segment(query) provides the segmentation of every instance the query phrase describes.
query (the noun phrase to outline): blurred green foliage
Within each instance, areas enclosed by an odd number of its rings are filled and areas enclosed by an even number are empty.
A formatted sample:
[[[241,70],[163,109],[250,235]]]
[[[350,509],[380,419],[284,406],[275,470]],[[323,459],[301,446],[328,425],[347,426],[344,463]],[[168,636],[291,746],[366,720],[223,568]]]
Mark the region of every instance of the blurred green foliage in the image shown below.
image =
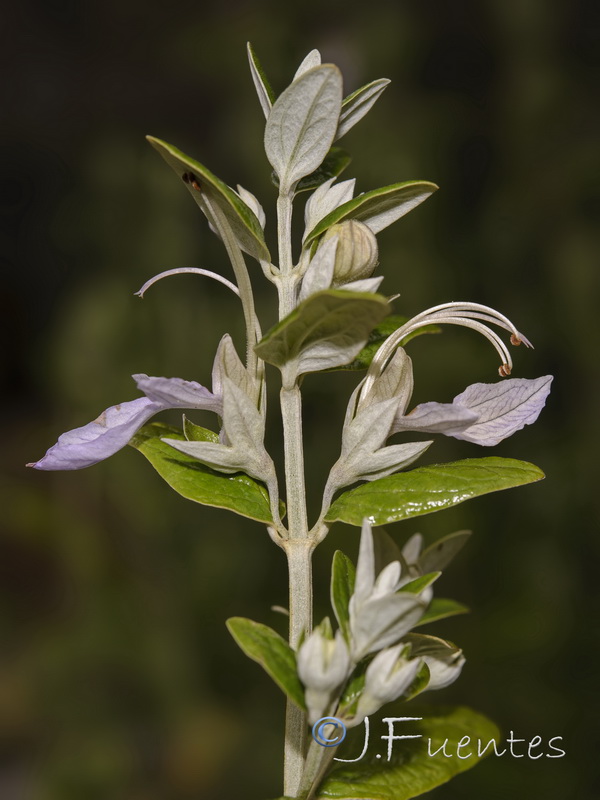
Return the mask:
[[[188,275],[152,288],[143,303],[132,295],[147,278],[168,267],[195,265],[230,272],[223,254],[187,194],[143,139],[147,132],[165,138],[201,159],[224,180],[253,190],[271,214],[267,231],[273,244],[275,196],[261,144],[263,120],[246,67],[245,41],[252,40],[276,89],[285,87],[302,56],[314,46],[343,70],[348,92],[376,77],[394,81],[371,114],[345,138],[359,191],[413,177],[436,181],[442,191],[379,238],[386,291],[402,293],[395,309],[407,315],[448,299],[474,300],[498,307],[532,338],[537,350],[517,354],[515,376],[557,375],[548,406],[537,424],[494,449],[494,454],[534,460],[549,474],[545,483],[486,498],[417,522],[428,537],[468,527],[477,534],[444,581],[443,592],[473,606],[471,616],[440,622],[437,630],[464,646],[469,661],[462,678],[443,698],[473,705],[522,738],[563,736],[567,756],[561,760],[493,759],[437,793],[443,798],[590,799],[596,761],[584,757],[593,740],[590,694],[599,681],[590,633],[600,611],[593,562],[598,559],[596,469],[598,238],[595,222],[600,204],[598,148],[598,6],[590,0],[411,0],[389,3],[248,2],[147,4],[134,0],[85,3],[25,0],[4,13],[0,165],[4,423],[0,579],[0,794],[3,800],[193,800],[264,799],[279,794],[283,705],[267,678],[239,652],[223,626],[227,616],[242,614],[285,630],[285,619],[269,607],[286,604],[286,562],[258,524],[180,500],[133,449],[80,474],[38,474],[23,470],[63,431],[85,423],[109,405],[137,396],[129,375],[137,371],[206,381],[217,342],[226,329],[239,340],[243,325],[236,299],[222,287]],[[485,342],[458,330],[410,342],[416,375],[415,400],[449,400],[469,382],[496,380],[496,357]],[[335,435],[354,376],[331,374],[306,378],[306,447],[312,508],[338,446]],[[327,613],[329,564],[336,546],[356,554],[357,530],[338,525],[315,556],[317,615]],[[474,445],[447,440],[430,449],[432,461],[483,455]],[[267,327],[274,317],[273,294],[256,269],[258,301]],[[410,521],[389,528],[400,541],[418,528]],[[281,448],[276,429],[269,443],[276,454]]]

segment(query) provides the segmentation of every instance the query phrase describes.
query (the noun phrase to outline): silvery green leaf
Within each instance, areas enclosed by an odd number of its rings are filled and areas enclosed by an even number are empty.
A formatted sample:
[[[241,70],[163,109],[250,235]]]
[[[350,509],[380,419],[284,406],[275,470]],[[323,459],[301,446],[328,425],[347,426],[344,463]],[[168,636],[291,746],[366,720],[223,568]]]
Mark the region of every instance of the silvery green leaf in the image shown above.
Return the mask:
[[[341,290],[327,290],[312,295],[297,306],[291,313],[272,328],[254,348],[258,356],[267,362],[281,368],[290,365],[296,375],[325,369],[351,361],[364,345],[371,329],[385,316],[389,308],[386,299],[379,295],[348,292]]]
[[[424,573],[437,570],[443,570],[463,547],[471,536],[471,531],[465,530],[461,530],[443,537],[432,544],[422,552],[417,561],[420,571]]]
[[[275,101],[275,96],[273,91],[258,59],[250,43],[248,41],[247,46],[248,57],[251,73],[260,104],[266,118],[268,118],[272,105]]]
[[[316,189],[311,195],[306,203],[304,215],[305,221],[305,237],[316,225],[323,218],[336,208],[352,199],[355,185],[355,179],[350,179],[334,185],[335,178],[331,178]]]
[[[369,406],[359,411],[349,424],[344,426],[342,435],[341,458],[346,459],[369,454],[379,449],[388,437],[392,421],[395,415],[398,401],[395,397]]]
[[[311,231],[305,239],[305,247],[321,235],[331,226],[346,219],[355,219],[364,223],[371,229],[373,233],[377,233],[406,214],[433,194],[438,188],[435,184],[423,181],[409,181],[390,185],[364,193],[340,206],[323,218]]]
[[[399,347],[396,351],[383,371],[375,380],[369,392],[360,396],[358,406],[359,410],[367,405],[376,404],[390,398],[398,398],[398,404],[395,420],[403,414],[411,398],[414,384],[413,378],[412,361],[403,348]],[[393,426],[390,431],[396,432]]]
[[[336,139],[340,138],[365,116],[383,92],[390,81],[389,79],[378,79],[360,88],[344,99],[342,106],[342,110],[336,135]]]
[[[472,426],[478,419],[477,413],[457,404],[431,402],[417,405],[406,417],[401,412],[396,416],[392,428],[392,432],[410,431],[434,433],[441,433],[451,436],[457,437],[460,432]]]
[[[374,278],[368,278],[354,281],[344,284],[343,287],[346,291],[352,291],[374,293],[378,290],[380,285],[383,280],[383,276],[379,276]]]
[[[320,245],[309,264],[303,277],[299,297],[299,302],[303,301],[311,295],[323,290],[329,289],[332,283],[335,260],[338,241],[337,237],[333,237]]]
[[[241,249],[258,260],[270,261],[270,255],[264,239],[262,227],[255,214],[234,191],[199,162],[191,158],[175,147],[148,135],[147,139],[169,165],[183,180],[195,201],[206,214],[204,196],[217,206],[225,217]],[[215,222],[209,216],[209,223]]]
[[[223,378],[223,423],[228,439],[233,445],[242,449],[263,448],[264,430],[264,420],[254,403],[244,391],[240,388],[228,377]]]
[[[409,466],[422,456],[433,442],[428,441],[387,446],[366,457],[355,480],[371,481],[385,477]]]
[[[535,379],[511,379],[492,384],[479,383],[471,385],[462,393],[454,398],[453,405],[464,407],[477,415],[477,421],[469,427],[451,435],[456,438],[487,446],[494,445],[536,420],[545,404],[553,377],[548,375]]]
[[[294,81],[298,79],[303,74],[310,69],[321,64],[321,54],[317,49],[313,49],[303,60],[297,70],[294,76]]]
[[[227,474],[232,474],[244,471],[261,481],[265,478],[263,474],[258,475],[255,470],[250,467],[250,460],[247,454],[233,447],[218,443],[195,441],[181,441],[166,437],[162,441],[177,450],[196,459],[212,469]]]
[[[266,216],[262,206],[254,195],[239,184],[237,186],[237,192],[242,200],[254,213],[259,221],[262,229],[264,230],[266,222]]]
[[[333,141],[341,109],[342,91],[342,77],[336,66],[322,65],[308,70],[289,86],[275,102],[268,117],[265,132],[265,150],[269,161],[279,177],[280,191],[284,194],[289,194],[300,179],[314,172],[324,159]]]
[[[218,365],[216,384],[213,376],[213,385],[218,385],[220,393],[222,391],[223,377],[228,378],[247,396],[257,401],[256,390],[256,386],[250,375],[238,355],[232,340],[229,334],[225,334],[222,338],[217,351],[217,357],[214,364]]]
[[[229,378],[223,376],[223,424],[229,445],[207,442],[192,441],[188,442],[166,439],[165,442],[181,452],[191,456],[214,469],[230,474],[239,471],[243,471],[261,481],[269,482],[273,475],[273,464],[263,445],[264,421],[255,405],[246,394]]]

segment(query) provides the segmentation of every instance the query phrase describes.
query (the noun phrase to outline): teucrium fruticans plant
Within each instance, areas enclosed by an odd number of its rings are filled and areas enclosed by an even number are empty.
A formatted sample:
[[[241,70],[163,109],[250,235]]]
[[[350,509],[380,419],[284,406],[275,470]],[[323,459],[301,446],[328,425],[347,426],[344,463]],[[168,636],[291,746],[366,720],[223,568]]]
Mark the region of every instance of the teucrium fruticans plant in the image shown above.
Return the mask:
[[[266,524],[270,536],[286,553],[289,566],[289,642],[264,625],[240,617],[229,620],[228,627],[243,651],[261,664],[287,695],[284,779],[285,797],[332,797],[400,800],[422,794],[478,760],[433,766],[414,753],[408,778],[399,762],[380,762],[361,773],[358,763],[348,780],[325,776],[335,750],[310,743],[308,724],[332,714],[352,728],[391,701],[408,699],[426,689],[442,689],[458,676],[465,660],[460,649],[448,641],[411,631],[416,627],[467,610],[457,602],[433,597],[433,583],[469,536],[467,531],[449,535],[426,549],[417,533],[400,548],[377,526],[447,508],[475,496],[539,480],[544,474],[532,464],[505,458],[488,457],[408,469],[434,442],[405,440],[410,433],[443,434],[485,446],[493,445],[536,420],[550,389],[551,376],[473,384],[449,403],[427,402],[409,410],[413,386],[412,362],[404,348],[412,337],[452,324],[470,328],[488,339],[500,355],[500,375],[505,379],[513,367],[509,350],[494,328],[507,331],[511,345],[530,344],[505,315],[479,303],[455,302],[435,306],[410,319],[391,314],[391,299],[378,292],[383,277],[374,275],[378,260],[377,233],[427,199],[438,187],[422,180],[401,182],[355,195],[354,180],[336,181],[350,157],[334,143],[369,111],[389,81],[376,80],[343,99],[341,72],[313,50],[300,65],[290,86],[276,99],[250,46],[250,69],[266,121],[264,142],[277,190],[278,258],[273,260],[264,238],[265,213],[257,199],[243,187],[230,188],[201,164],[160,139],[148,139],[182,181],[226,248],[236,282],[204,269],[173,269],[147,282],[140,294],[161,277],[188,271],[219,280],[239,296],[245,320],[246,348],[241,360],[229,335],[223,335],[214,362],[211,391],[195,381],[134,375],[143,397],[108,408],[94,422],[64,434],[34,467],[45,470],[86,468],[131,443],[178,493],[196,502],[226,508]],[[328,475],[319,519],[309,522],[306,511],[302,437],[301,382],[305,373],[339,369],[367,370],[350,398],[343,427],[339,456]],[[338,550],[332,566],[331,599],[338,627],[335,633],[328,618],[312,629],[311,554],[336,520],[363,527],[357,566]],[[285,507],[274,462],[264,446],[266,415],[265,361],[279,368],[285,461]],[[279,295],[279,322],[263,335],[255,309],[246,256],[256,261]],[[430,732],[454,736],[493,730],[490,722],[466,709],[446,712],[428,723]],[[181,429],[148,420],[168,407],[214,411],[218,422],[213,432],[185,418]],[[301,191],[311,191],[305,206],[305,230],[296,262],[291,239],[292,205]],[[403,438],[389,445],[393,434]]]

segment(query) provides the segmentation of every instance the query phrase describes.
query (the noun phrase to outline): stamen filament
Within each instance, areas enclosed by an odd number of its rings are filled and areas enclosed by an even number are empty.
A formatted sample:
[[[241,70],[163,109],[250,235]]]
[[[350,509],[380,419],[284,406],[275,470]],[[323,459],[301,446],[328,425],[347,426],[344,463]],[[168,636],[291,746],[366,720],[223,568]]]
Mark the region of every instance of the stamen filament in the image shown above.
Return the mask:
[[[193,267],[183,267],[165,271],[157,275],[150,279],[134,294],[142,298],[147,290],[155,283],[162,279],[173,275],[190,273],[212,278],[226,286],[239,297],[240,293],[238,287],[230,281],[222,276],[211,271]]]

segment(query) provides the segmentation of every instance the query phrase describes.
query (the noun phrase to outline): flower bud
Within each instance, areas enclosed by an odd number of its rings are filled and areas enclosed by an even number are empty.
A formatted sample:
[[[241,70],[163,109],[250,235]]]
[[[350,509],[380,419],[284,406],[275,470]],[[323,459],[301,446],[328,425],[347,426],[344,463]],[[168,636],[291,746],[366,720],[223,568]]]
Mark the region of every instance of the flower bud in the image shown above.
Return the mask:
[[[411,646],[411,656],[421,658],[429,668],[430,678],[426,691],[442,689],[454,682],[459,677],[466,660],[461,649],[452,643],[434,636],[418,634],[411,634],[405,638]]]
[[[351,667],[350,655],[345,641],[339,630],[333,639],[330,626],[327,619],[308,636],[299,649],[297,656],[297,664],[298,674],[306,689],[305,696],[311,724],[324,715],[338,690],[348,677]]]
[[[366,225],[356,220],[346,220],[330,227],[324,238],[324,242],[335,236],[339,237],[336,254],[333,281],[334,286],[369,277],[373,272],[378,262],[378,249],[376,237]]]
[[[402,655],[405,645],[400,644],[380,651],[369,665],[365,675],[365,686],[358,703],[356,717],[361,720],[377,711],[385,704],[394,701],[406,692],[413,682],[422,663],[420,658],[409,660]]]

